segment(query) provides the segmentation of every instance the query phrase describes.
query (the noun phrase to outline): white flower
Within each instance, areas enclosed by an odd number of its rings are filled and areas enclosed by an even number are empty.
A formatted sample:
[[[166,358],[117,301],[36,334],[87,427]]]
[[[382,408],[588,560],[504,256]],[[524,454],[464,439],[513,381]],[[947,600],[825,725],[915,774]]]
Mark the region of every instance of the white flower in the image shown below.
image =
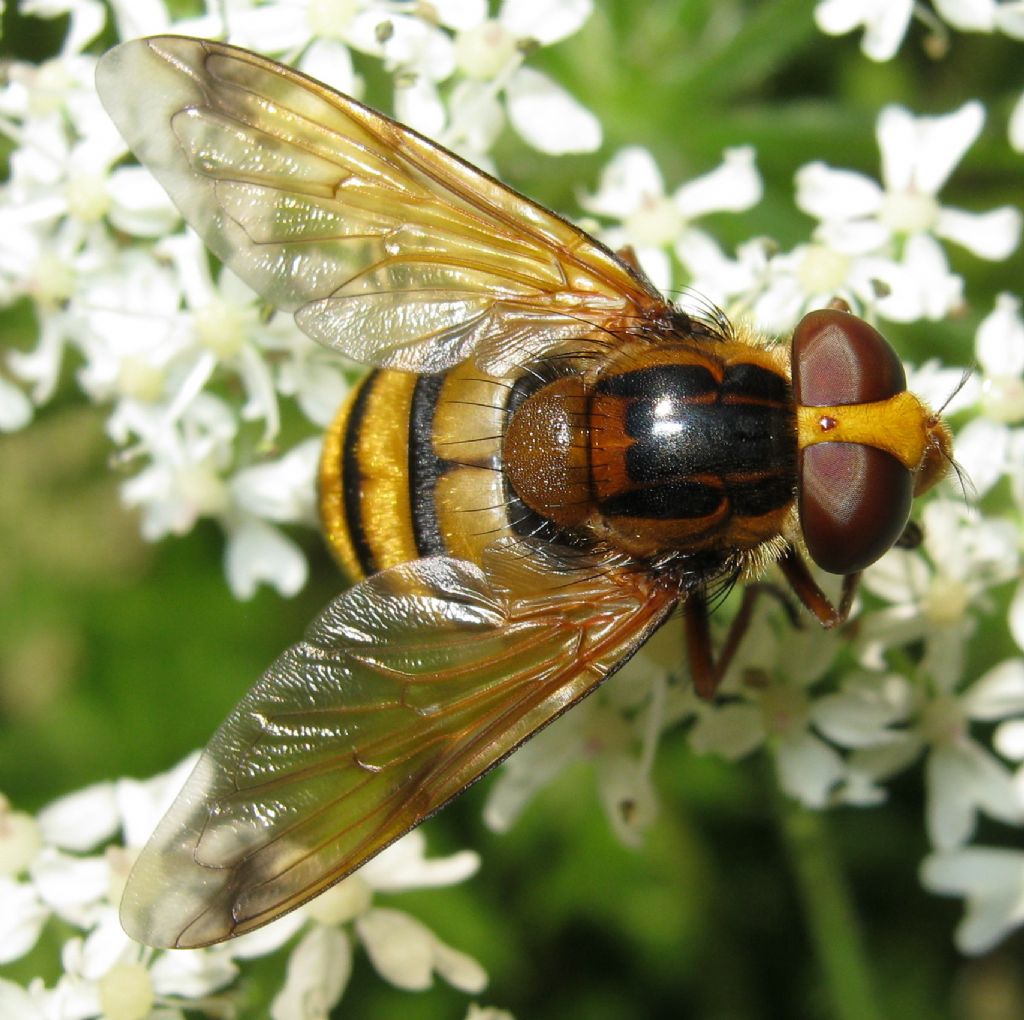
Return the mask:
[[[495,832],[507,832],[532,798],[576,762],[587,762],[593,766],[603,809],[616,837],[626,846],[639,846],[658,813],[658,801],[650,776],[660,736],[670,727],[693,711],[689,696],[672,705],[666,691],[666,676],[678,666],[678,641],[670,626],[663,627],[610,681],[523,746],[503,766],[489,792],[484,811],[484,822]]]
[[[985,213],[972,213],[940,204],[936,195],[981,129],[985,111],[979,102],[970,102],[949,115],[917,118],[900,106],[889,106],[878,116],[877,133],[882,161],[882,186],[861,174],[812,162],[797,173],[797,205],[821,222],[814,235],[836,251],[855,256],[881,256],[901,261],[904,272],[882,277],[893,293],[878,302],[879,312],[895,319],[937,318],[947,313],[959,300],[960,284],[951,276],[938,238],[955,242],[983,259],[1004,260],[1020,243],[1022,212],[1008,205]]]
[[[753,276],[748,286],[731,290],[733,294],[747,293],[754,319],[759,327],[773,333],[789,332],[806,311],[824,307],[836,297],[842,298],[856,311],[869,315],[889,302],[889,318],[895,318],[890,300],[893,293],[902,294],[904,288],[891,286],[893,278],[905,270],[890,259],[877,256],[857,257],[831,247],[816,231],[814,239],[785,253],[763,253],[760,273]],[[941,294],[943,290],[942,277],[930,276],[927,285]],[[749,245],[740,250],[741,259],[758,253]],[[954,285],[959,295],[959,278],[953,276]]]
[[[672,288],[672,271],[668,250],[672,250],[689,273],[702,281],[698,286],[714,297],[723,290],[708,267],[722,264],[721,253],[715,241],[693,221],[715,211],[744,211],[759,202],[762,191],[761,179],[756,169],[754,150],[748,146],[727,150],[719,167],[678,187],[671,195],[666,193],[662,176],[650,152],[637,146],[621,149],[603,170],[596,193],[579,195],[580,206],[593,215],[620,221],[618,226],[602,230],[602,239],[613,248],[632,246],[645,272],[663,292]]]
[[[927,504],[922,512],[923,550],[894,549],[864,573],[865,589],[892,604],[886,609],[869,611],[863,615],[859,642],[861,661],[870,668],[883,669],[885,649],[922,640],[925,645],[924,668],[949,691],[960,681],[964,644],[974,631],[976,615],[992,607],[986,595],[988,589],[1017,577],[1018,539],[1016,528],[1009,522],[989,517],[981,528],[976,513],[962,503],[938,498]]]
[[[926,858],[922,865],[921,878],[925,887],[940,894],[965,897],[967,914],[956,930],[956,944],[965,954],[980,954],[989,950],[1024,921],[1024,855],[1021,851],[977,846],[936,853]]]
[[[317,925],[309,929],[289,955],[284,985],[271,1002],[270,1013],[273,1020],[325,1020],[340,999],[348,982],[352,968],[352,946],[347,934],[339,928],[326,925]]]
[[[959,847],[971,837],[978,812],[1009,824],[1024,823],[1024,803],[1017,795],[1010,770],[969,734],[972,722],[990,722],[1024,714],[1024,661],[1010,660],[996,666],[960,692],[933,678],[930,684],[892,675],[881,678],[862,676],[847,679],[840,692],[822,698],[814,708],[815,725],[835,743],[855,749],[848,762],[860,789],[874,789],[873,783],[891,777],[926,752],[927,826],[932,844],[943,851]]]
[[[0,876],[0,896],[4,905],[0,922],[0,962],[9,962],[22,956],[33,948],[47,920],[54,914],[75,925],[89,924],[104,901],[108,886],[106,865],[102,857],[77,857],[64,853],[55,846],[44,843],[44,834],[68,832],[61,819],[77,813],[80,806],[96,808],[99,816],[105,816],[101,788],[95,787],[80,793],[74,802],[57,802],[47,810],[45,828],[29,816],[11,810],[5,799],[0,804]],[[100,829],[109,829],[105,822],[100,823]],[[92,844],[81,848],[92,849]]]
[[[425,857],[425,840],[420,830],[414,830],[297,913],[313,923],[290,954],[285,984],[271,1006],[273,1020],[306,1020],[311,1017],[326,1016],[342,995],[352,969],[352,943],[346,925],[350,925],[380,976],[397,987],[409,990],[422,990],[430,986],[435,972],[463,991],[478,992],[486,985],[486,975],[476,961],[441,942],[426,926],[402,911],[374,905],[374,894],[447,885],[464,880],[476,871],[480,859],[468,850],[441,859]]]
[[[823,678],[833,661],[837,647],[836,639],[814,624],[793,632],[787,619],[784,626],[769,613],[757,613],[719,690],[735,698],[723,703],[699,703],[689,740],[697,754],[713,753],[735,762],[763,746],[772,754],[780,788],[807,807],[820,809],[831,802],[847,774],[841,756],[812,731],[813,703],[811,688]]]
[[[893,57],[898,50],[909,24],[913,8],[913,0],[819,0],[814,12],[815,20],[820,30],[831,35],[845,34],[863,25],[865,30],[861,45],[864,53],[873,60],[884,61]]]
[[[993,0],[934,0],[935,13],[916,11],[912,0],[820,0],[815,9],[815,22],[823,32],[833,35],[846,34],[863,24],[862,51],[870,58],[877,61],[889,60],[896,54],[907,30],[912,14],[917,13],[922,20],[931,19],[936,15],[952,27],[964,31],[992,32],[1001,20],[1000,6]]]
[[[445,113],[436,92],[420,90],[413,101],[397,96],[398,111],[413,115],[412,125],[430,131],[441,143],[478,162],[487,150],[480,143],[489,144],[499,131],[505,115],[522,139],[537,150],[554,155],[595,150],[601,143],[601,126],[596,117],[546,74],[521,65],[529,49],[551,45],[578,31],[593,9],[590,0],[556,0],[542,5],[533,0],[503,0],[496,19],[489,17],[486,4],[467,5],[461,9],[454,45],[455,67],[463,80],[449,104],[450,114]],[[480,120],[487,126],[481,131]]]
[[[977,413],[956,436],[955,446],[958,464],[965,474],[974,498],[980,499],[990,492],[1003,477],[1008,478],[1019,507],[1024,507],[1024,395],[1024,320],[1021,315],[1021,301],[1015,294],[1003,293],[997,296],[994,308],[979,325],[975,340],[975,356],[980,378],[973,379],[968,395]]]

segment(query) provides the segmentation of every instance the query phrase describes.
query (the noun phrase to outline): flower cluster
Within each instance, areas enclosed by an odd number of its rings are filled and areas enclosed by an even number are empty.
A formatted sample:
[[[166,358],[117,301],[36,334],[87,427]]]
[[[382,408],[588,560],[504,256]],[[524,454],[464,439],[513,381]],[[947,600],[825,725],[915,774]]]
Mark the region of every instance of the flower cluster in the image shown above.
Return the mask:
[[[804,312],[839,296],[873,322],[962,322],[964,369],[930,361],[910,369],[910,388],[955,420],[958,470],[923,510],[924,540],[917,549],[897,549],[869,570],[847,634],[792,628],[777,606],[763,599],[714,705],[696,700],[678,671],[678,647],[666,627],[612,682],[512,757],[491,787],[485,821],[506,830],[537,791],[576,760],[592,761],[611,826],[625,844],[637,844],[659,811],[651,772],[661,735],[684,726],[692,751],[738,761],[760,752],[770,757],[780,790],[810,810],[879,804],[894,776],[920,765],[930,852],[920,871],[925,888],[968,902],[957,940],[964,952],[983,952],[1024,920],[1024,610],[1021,523],[1024,518],[1024,327],[1020,294],[1004,293],[979,310],[955,259],[1004,261],[1020,248],[1023,211],[1012,204],[971,213],[939,198],[986,123],[983,103],[966,95],[958,110],[926,117],[892,104],[878,114],[879,179],[817,161],[795,168],[795,205],[813,221],[804,240],[785,251],[771,238],[753,237],[727,251],[705,218],[753,209],[765,190],[752,146],[727,148],[719,164],[671,190],[651,153],[634,146],[614,154],[576,211],[613,249],[629,247],[659,288],[700,296],[772,333],[786,333]],[[174,19],[160,0],[24,0],[22,14],[67,20],[62,51],[43,64],[10,63],[0,94],[0,129],[10,142],[9,174],[0,191],[0,304],[30,310],[37,333],[32,348],[7,351],[0,365],[0,431],[25,429],[71,373],[86,399],[106,409],[108,435],[127,474],[121,493],[150,541],[185,533],[204,518],[222,526],[228,584],[243,599],[265,583],[290,596],[305,584],[308,563],[289,529],[312,526],[319,436],[349,389],[345,368],[211,260],[146,171],[134,164],[98,102],[92,82],[100,33],[124,38],[164,31],[226,39],[276,57],[348,93],[362,95],[361,66],[384,72],[396,116],[494,173],[493,145],[507,126],[532,149],[550,155],[596,150],[601,124],[567,90],[528,63],[532,52],[576,33],[591,14],[591,0],[505,0],[494,13],[485,0],[220,0],[196,18]],[[425,989],[436,974],[470,994],[484,988],[480,965],[433,936],[416,918],[375,901],[375,894],[461,882],[478,866],[472,853],[428,860],[419,835],[406,837],[323,898],[267,928],[218,948],[178,954],[145,952],[120,932],[115,907],[130,858],[183,778],[178,770],[147,784],[122,780],[66,797],[34,818],[0,806],[0,964],[24,958],[48,924],[66,933],[59,981],[22,987],[0,979],[0,1015],[29,1020],[105,1017],[173,1019],[188,1010],[222,1011],[249,959],[289,947],[287,976],[269,1011],[276,1020],[326,1016],[343,993],[357,944],[383,979],[403,989]],[[873,61],[893,58],[915,12],[932,28],[1024,36],[1020,3],[935,1],[935,12],[921,4],[820,0],[815,21],[829,35],[864,27],[863,50]],[[974,670],[981,627],[1001,622],[1017,647]],[[1024,96],[1008,122],[1010,145],[1024,151]],[[972,845],[980,818],[998,837]],[[475,1020],[500,1014],[472,1005]],[[120,835],[125,846],[95,850]]]
[[[376,902],[377,895],[444,886],[462,881],[477,871],[478,857],[466,850],[444,858],[427,858],[423,836],[415,832],[391,846],[366,867],[311,903],[261,930],[209,949],[153,952],[128,939],[121,928],[116,911],[132,860],[196,762],[192,757],[167,774],[145,782],[124,779],[90,787],[54,802],[33,818],[0,799],[0,892],[5,906],[0,926],[0,964],[10,963],[30,953],[50,920],[69,934],[61,950],[62,975],[51,988],[38,978],[25,988],[0,978],[0,1013],[8,1020],[88,1020],[92,1018],[182,1020],[186,1009],[217,1015],[240,997],[246,962],[290,946],[285,982],[269,1007],[272,1020],[303,1020],[326,1016],[342,995],[351,973],[354,946],[361,947],[380,976],[398,988],[413,991],[429,988],[435,974],[467,993],[481,992],[487,979],[478,962],[440,941],[423,924],[405,912]]]
[[[281,525],[315,526],[313,499],[319,437],[342,401],[349,384],[338,359],[299,334],[288,316],[269,316],[257,297],[230,273],[211,271],[205,250],[146,170],[125,162],[126,147],[101,106],[92,83],[96,57],[86,50],[104,27],[105,9],[95,0],[58,0],[23,5],[24,13],[44,17],[68,16],[68,32],[61,53],[42,65],[14,63],[0,95],[0,128],[15,144],[0,201],[0,306],[27,300],[38,322],[35,348],[11,353],[0,367],[0,430],[18,430],[54,395],[66,364],[75,364],[78,384],[89,400],[111,409],[106,429],[130,475],[122,490],[126,504],[139,510],[142,532],[150,541],[186,533],[202,518],[218,521],[226,536],[225,571],[234,595],[247,599],[263,583],[291,596],[304,586],[308,569],[304,553]],[[354,51],[381,61],[394,83],[393,105],[403,119],[481,164],[507,120],[527,143],[546,153],[585,152],[601,144],[597,119],[546,75],[523,64],[530,51],[576,32],[590,13],[589,0],[567,0],[545,5],[509,0],[492,19],[485,0],[449,0],[433,4],[429,20],[389,0],[294,0],[212,3],[204,17],[173,21],[160,0],[147,4],[112,2],[117,32],[123,39],[165,31],[220,38],[275,56],[352,95],[363,91],[351,58]],[[282,425],[287,419],[310,439],[281,450]]]

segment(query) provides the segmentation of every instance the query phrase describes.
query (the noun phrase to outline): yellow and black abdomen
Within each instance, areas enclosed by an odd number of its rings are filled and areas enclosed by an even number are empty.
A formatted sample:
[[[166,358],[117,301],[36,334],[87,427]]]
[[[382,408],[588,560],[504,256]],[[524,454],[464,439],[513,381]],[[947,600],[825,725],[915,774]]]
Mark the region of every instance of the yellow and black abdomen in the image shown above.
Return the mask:
[[[325,436],[320,475],[321,514],[328,543],[351,581],[418,557],[444,554],[479,562],[483,548],[497,538],[515,533],[501,465],[502,441],[515,380],[487,378],[470,362],[439,375],[419,375],[387,370],[372,371],[352,393]]]

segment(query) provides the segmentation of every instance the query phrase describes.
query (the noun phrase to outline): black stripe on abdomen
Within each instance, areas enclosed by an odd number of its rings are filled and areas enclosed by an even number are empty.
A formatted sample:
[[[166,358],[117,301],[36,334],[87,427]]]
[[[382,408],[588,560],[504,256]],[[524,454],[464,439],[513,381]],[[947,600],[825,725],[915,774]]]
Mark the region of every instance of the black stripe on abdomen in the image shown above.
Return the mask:
[[[447,550],[439,525],[435,498],[438,478],[451,465],[436,455],[433,443],[434,419],[439,398],[445,379],[445,374],[419,376],[413,392],[410,416],[408,473],[412,523],[417,552],[421,557],[445,554]]]
[[[371,393],[382,374],[376,369],[362,383],[351,408],[345,428],[342,456],[342,492],[344,516],[349,538],[363,574],[369,576],[379,569],[378,564],[364,526],[362,510],[362,488],[364,480],[358,453],[358,445]]]

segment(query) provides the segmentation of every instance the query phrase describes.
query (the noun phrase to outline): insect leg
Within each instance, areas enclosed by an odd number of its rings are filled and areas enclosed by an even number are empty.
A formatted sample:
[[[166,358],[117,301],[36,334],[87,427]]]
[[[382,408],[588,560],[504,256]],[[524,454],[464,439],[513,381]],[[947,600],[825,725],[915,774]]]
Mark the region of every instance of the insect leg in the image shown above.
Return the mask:
[[[831,629],[843,624],[848,617],[861,577],[861,571],[845,575],[838,605],[834,605],[812,576],[804,560],[793,547],[789,547],[778,561],[778,565],[796,596],[826,629]]]
[[[713,651],[709,625],[709,615],[706,595],[702,592],[695,593],[688,598],[685,609],[687,655],[695,690],[701,699],[710,700],[727,671],[749,627],[756,602],[761,595],[770,595],[779,601],[794,627],[800,627],[800,622],[795,605],[779,587],[769,583],[758,582],[746,585],[740,607],[732,621],[725,639],[716,658]]]

